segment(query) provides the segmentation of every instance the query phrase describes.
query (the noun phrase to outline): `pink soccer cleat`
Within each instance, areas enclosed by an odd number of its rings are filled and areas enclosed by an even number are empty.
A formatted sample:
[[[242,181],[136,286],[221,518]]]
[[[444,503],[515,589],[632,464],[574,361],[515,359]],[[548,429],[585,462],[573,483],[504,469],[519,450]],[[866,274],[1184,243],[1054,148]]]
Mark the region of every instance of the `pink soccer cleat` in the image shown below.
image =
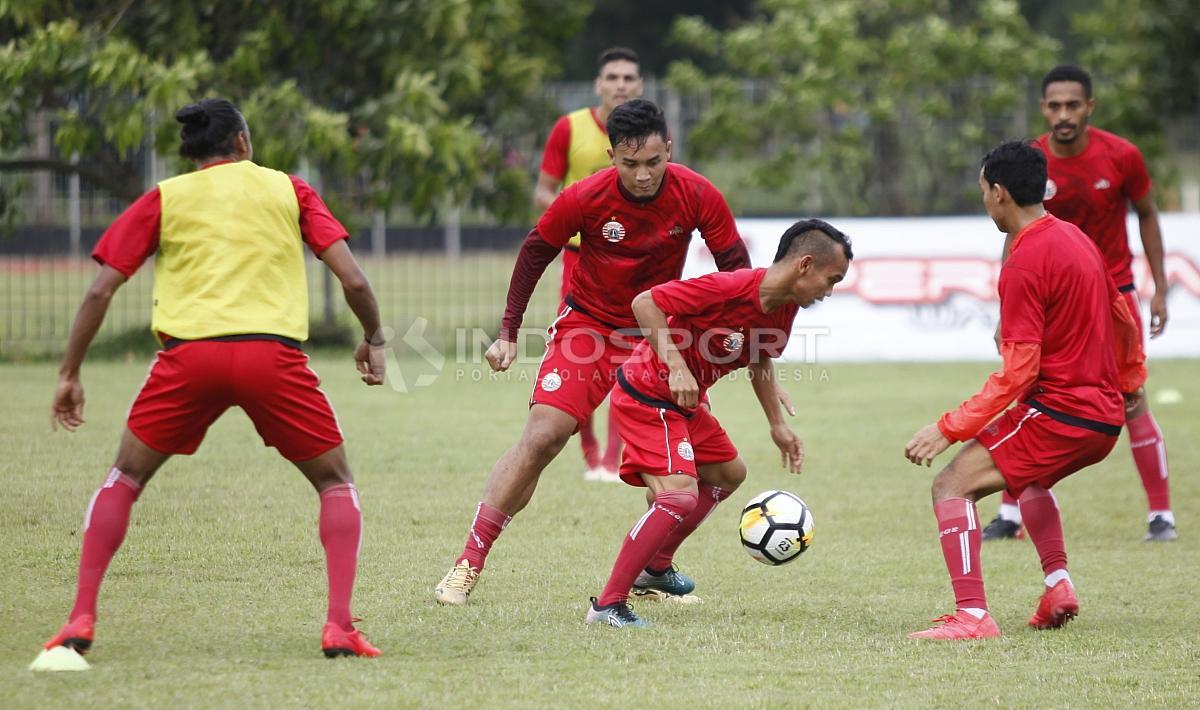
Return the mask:
[[[986,613],[981,619],[977,619],[972,615],[962,610],[953,615],[945,615],[933,620],[938,625],[926,630],[909,634],[909,638],[931,640],[955,640],[980,639],[1000,637],[1001,632],[991,615]]]
[[[1058,628],[1064,625],[1078,614],[1079,608],[1079,603],[1074,593],[1073,585],[1064,578],[1051,588],[1046,589],[1041,598],[1037,609],[1027,624],[1032,627],[1040,630]]]

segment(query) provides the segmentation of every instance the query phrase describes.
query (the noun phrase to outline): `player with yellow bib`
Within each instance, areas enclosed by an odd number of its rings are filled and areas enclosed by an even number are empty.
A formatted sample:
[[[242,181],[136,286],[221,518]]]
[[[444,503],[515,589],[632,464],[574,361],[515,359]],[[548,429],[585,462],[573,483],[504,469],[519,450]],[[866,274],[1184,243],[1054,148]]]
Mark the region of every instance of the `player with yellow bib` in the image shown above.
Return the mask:
[[[545,145],[534,201],[539,211],[544,212],[553,201],[559,190],[611,165],[610,144],[604,125],[613,109],[627,101],[642,96],[643,85],[637,54],[629,48],[616,47],[603,51],[598,60],[598,73],[594,83],[599,105],[582,108],[560,117],[553,127]],[[585,480],[617,482],[621,442],[614,427],[610,424],[606,449],[602,457],[590,418],[579,430],[585,462]],[[580,246],[580,240],[577,234],[564,248],[561,292],[564,298],[569,289]]]

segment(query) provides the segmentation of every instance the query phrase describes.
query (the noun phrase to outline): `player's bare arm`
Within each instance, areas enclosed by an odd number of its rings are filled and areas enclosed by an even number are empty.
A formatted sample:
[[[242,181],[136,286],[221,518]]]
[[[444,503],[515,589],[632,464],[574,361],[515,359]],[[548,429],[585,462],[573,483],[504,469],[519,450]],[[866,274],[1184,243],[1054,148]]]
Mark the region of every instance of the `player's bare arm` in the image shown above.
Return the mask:
[[[104,265],[88,289],[71,328],[66,352],[60,365],[58,382],[54,394],[51,416],[51,426],[55,431],[59,425],[72,432],[85,421],[83,415],[84,393],[80,378],[80,370],[87,351],[105,317],[113,296],[126,279],[125,275],[111,266]]]
[[[771,358],[763,358],[762,362],[752,362],[747,367],[753,388],[769,424],[771,437],[781,453],[781,464],[795,474],[801,473],[804,456],[804,445],[802,439],[787,425],[781,400],[786,395],[776,380],[773,362]],[[794,417],[794,409],[787,412]]]
[[[1157,208],[1153,195],[1153,189],[1141,198],[1133,203],[1138,217],[1140,234],[1143,248],[1155,286],[1155,292],[1150,303],[1150,338],[1156,338],[1164,332],[1168,318],[1166,298],[1168,289],[1164,265],[1164,250]]]
[[[544,171],[540,171],[534,193],[534,203],[536,208],[539,213],[545,212],[553,202],[563,182],[562,178],[552,176]]]
[[[632,310],[645,338],[663,363],[669,368],[668,384],[673,397],[679,406],[686,409],[692,409],[697,406],[699,399],[699,386],[670,337],[666,314],[655,303],[651,293],[647,290],[638,295],[632,303]]]
[[[383,346],[387,343],[381,330],[379,310],[371,285],[352,254],[345,240],[340,240],[321,253],[320,257],[340,281],[346,302],[359,321],[364,331],[364,339],[357,344],[354,354],[357,369],[361,373],[363,382],[370,386],[383,384],[385,378],[386,360]]]

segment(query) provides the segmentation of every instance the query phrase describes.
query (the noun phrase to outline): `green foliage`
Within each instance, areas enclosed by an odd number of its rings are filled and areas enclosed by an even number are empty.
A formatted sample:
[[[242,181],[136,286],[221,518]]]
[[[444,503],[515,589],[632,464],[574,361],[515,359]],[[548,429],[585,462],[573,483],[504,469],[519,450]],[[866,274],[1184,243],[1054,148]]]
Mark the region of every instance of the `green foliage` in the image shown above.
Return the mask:
[[[0,1],[0,37],[11,37],[0,52],[0,152],[10,155],[28,150],[31,118],[40,114],[53,116],[58,156],[78,151],[85,162],[109,165],[88,178],[127,198],[142,191],[132,167],[133,152],[150,140],[163,154],[175,152],[177,128],[171,117],[178,107],[203,96],[222,95],[242,106],[252,130],[258,163],[294,171],[305,159],[350,196],[355,208],[404,204],[420,215],[430,215],[445,201],[475,201],[502,215],[524,215],[529,185],[522,185],[518,208],[503,155],[509,136],[496,130],[501,124],[528,133],[530,120],[541,120],[530,99],[550,69],[557,49],[578,27],[589,7],[501,0],[412,0],[396,3],[355,0],[311,0],[267,5],[241,0],[112,4],[108,2]]]
[[[690,153],[701,160],[750,152],[749,184],[780,190],[798,202],[797,209],[845,214],[905,214],[939,212],[975,204],[967,199],[977,157],[999,139],[1025,133],[1025,126],[1002,123],[994,117],[1021,114],[1030,76],[1039,76],[1053,56],[1057,43],[1030,30],[1014,1],[1000,0],[954,3],[949,0],[861,1],[851,0],[763,0],[763,17],[722,33],[696,18],[683,18],[675,25],[672,40],[696,52],[708,51],[723,63],[724,71],[709,73],[686,61],[672,64],[668,80],[676,89],[707,99],[708,111],[689,136]]]
[[[1073,16],[1072,29],[1081,42],[1080,64],[1093,73],[1097,109],[1093,119],[1097,124],[1133,141],[1147,155],[1156,181],[1170,183],[1174,177],[1166,166],[1167,150],[1164,134],[1167,120],[1174,116],[1200,114],[1200,32],[1196,3],[1183,0],[1102,0],[1096,7]]]

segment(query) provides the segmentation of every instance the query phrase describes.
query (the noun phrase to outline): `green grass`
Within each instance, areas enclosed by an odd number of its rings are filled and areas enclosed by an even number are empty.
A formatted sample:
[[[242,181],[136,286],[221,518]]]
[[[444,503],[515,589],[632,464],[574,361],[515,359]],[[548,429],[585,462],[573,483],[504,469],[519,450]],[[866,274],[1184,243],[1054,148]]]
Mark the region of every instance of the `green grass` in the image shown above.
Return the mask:
[[[315,362],[341,418],[362,496],[367,524],[355,608],[369,637],[387,652],[381,659],[326,661],[317,649],[325,602],[322,556],[316,533],[316,498],[296,471],[260,443],[244,414],[231,412],[215,425],[197,455],[170,461],[137,504],[127,542],[113,564],[101,597],[101,618],[89,673],[34,675],[24,669],[70,607],[83,509],[111,460],[127,405],[144,376],[146,363],[102,363],[85,367],[88,423],[76,434],[49,434],[46,414],[53,382],[52,365],[0,365],[4,495],[0,499],[0,629],[0,692],[5,707],[92,706],[669,707],[1194,707],[1200,690],[1200,606],[1193,589],[1200,564],[1199,385],[1195,361],[1154,362],[1150,395],[1167,386],[1182,391],[1184,402],[1155,409],[1170,448],[1180,541],[1166,545],[1143,545],[1144,501],[1123,440],[1108,461],[1064,481],[1058,488],[1072,568],[1082,601],[1082,616],[1059,632],[1033,632],[1024,626],[1040,590],[1040,570],[1029,542],[988,543],[983,556],[992,610],[1007,636],[990,642],[934,646],[904,638],[953,606],[928,499],[931,470],[915,468],[900,456],[908,435],[971,392],[987,374],[987,365],[831,365],[788,385],[801,410],[794,424],[807,442],[806,472],[798,479],[782,471],[747,383],[722,382],[714,392],[715,408],[750,465],[750,480],[683,546],[677,561],[699,582],[700,607],[638,606],[655,628],[635,633],[582,625],[586,598],[600,590],[624,533],[645,507],[641,493],[625,486],[584,483],[576,443],[546,470],[534,501],[500,538],[469,607],[439,608],[430,594],[461,545],[486,472],[523,426],[529,372],[506,381],[476,382],[450,367],[433,386],[405,394],[359,384],[348,357]],[[762,567],[740,549],[735,531],[739,505],[761,490],[779,487],[800,493],[815,511],[815,543],[803,558],[783,568]],[[981,506],[984,520],[996,509],[990,500]]]

